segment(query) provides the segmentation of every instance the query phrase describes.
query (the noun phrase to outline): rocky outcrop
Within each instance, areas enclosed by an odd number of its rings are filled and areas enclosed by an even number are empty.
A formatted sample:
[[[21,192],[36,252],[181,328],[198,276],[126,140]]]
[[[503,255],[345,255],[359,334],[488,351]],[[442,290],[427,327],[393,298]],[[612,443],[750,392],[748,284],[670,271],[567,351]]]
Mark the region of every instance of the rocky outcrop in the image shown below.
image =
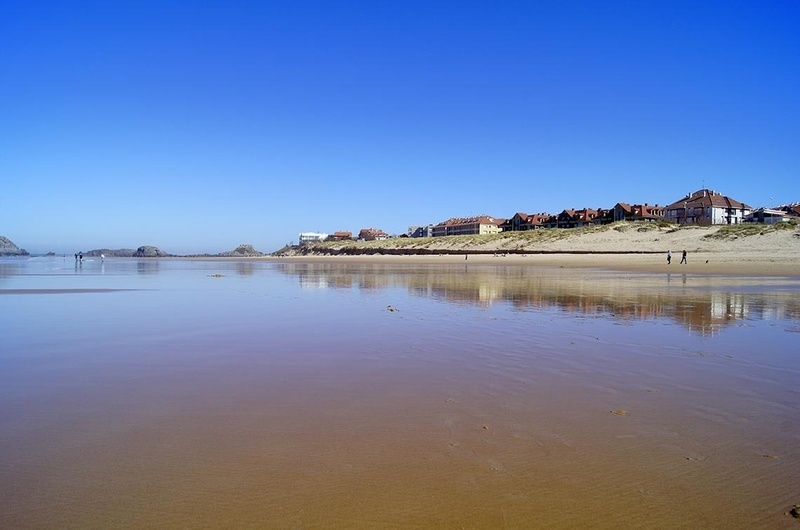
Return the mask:
[[[29,254],[25,249],[21,249],[15,245],[15,244],[4,236],[0,236],[0,256],[28,256]]]
[[[142,258],[143,257],[169,257],[169,254],[153,246],[140,246],[134,253],[132,257]]]
[[[96,249],[82,253],[84,257],[99,257],[102,255],[106,257],[129,258],[149,258],[172,257],[258,257],[266,256],[265,254],[254,249],[252,245],[248,244],[241,244],[234,250],[216,254],[192,254],[184,256],[170,254],[165,252],[154,246],[141,246],[137,249]]]
[[[242,244],[232,251],[224,252],[216,255],[222,257],[261,257],[265,255],[265,254],[259,251],[255,250],[253,246],[249,244]]]
[[[82,253],[84,256],[95,257],[100,257],[101,255],[107,257],[132,257],[136,254],[137,250],[131,249],[95,249],[90,251]]]

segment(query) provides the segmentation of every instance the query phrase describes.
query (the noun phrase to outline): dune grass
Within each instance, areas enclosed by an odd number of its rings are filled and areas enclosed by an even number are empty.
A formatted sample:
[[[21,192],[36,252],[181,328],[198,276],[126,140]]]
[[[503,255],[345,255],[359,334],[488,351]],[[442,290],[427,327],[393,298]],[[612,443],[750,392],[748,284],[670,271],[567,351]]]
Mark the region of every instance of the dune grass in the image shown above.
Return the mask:
[[[563,228],[541,229],[519,232],[504,232],[499,234],[471,235],[419,238],[395,238],[379,241],[330,241],[312,244],[307,247],[307,252],[354,252],[384,249],[402,250],[407,249],[420,249],[456,251],[460,249],[469,250],[495,250],[499,252],[511,250],[521,251],[527,248],[534,248],[539,244],[549,243],[578,237],[588,234],[604,232],[611,230],[623,232],[632,231],[647,232],[670,228],[676,230],[682,228],[667,222],[629,222],[624,221],[605,225],[588,226],[573,228]]]
[[[763,235],[776,232],[788,230],[798,230],[798,222],[794,220],[789,221],[773,224],[746,223],[731,225],[722,225],[718,230],[713,233],[705,235],[704,238],[713,239],[729,240],[758,235]]]

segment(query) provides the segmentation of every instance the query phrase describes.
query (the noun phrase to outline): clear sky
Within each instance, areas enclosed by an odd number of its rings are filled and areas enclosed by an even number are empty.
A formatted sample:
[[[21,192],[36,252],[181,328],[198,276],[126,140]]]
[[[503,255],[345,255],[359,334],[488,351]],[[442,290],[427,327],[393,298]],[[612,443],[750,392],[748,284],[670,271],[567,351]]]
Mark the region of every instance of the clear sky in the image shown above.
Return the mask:
[[[703,186],[757,207],[800,201],[800,4],[796,1],[466,1],[218,1],[5,1],[0,8],[0,233],[33,253],[156,246],[170,253],[223,252],[246,242],[267,253],[297,239],[299,231],[353,231],[372,226],[399,235],[409,226],[476,214],[511,217],[516,211],[557,213],[566,208],[611,207],[617,202],[668,204]]]

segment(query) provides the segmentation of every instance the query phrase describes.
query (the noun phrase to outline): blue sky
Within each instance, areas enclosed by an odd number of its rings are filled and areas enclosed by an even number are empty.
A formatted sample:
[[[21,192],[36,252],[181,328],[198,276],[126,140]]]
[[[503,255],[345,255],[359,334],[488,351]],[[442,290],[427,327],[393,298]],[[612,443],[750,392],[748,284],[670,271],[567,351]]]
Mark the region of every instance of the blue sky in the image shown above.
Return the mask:
[[[248,242],[263,251],[275,250],[305,231],[359,230],[368,226],[403,234],[411,224],[437,223],[450,217],[483,214],[510,218],[516,211],[557,213],[565,208],[610,207],[617,202],[666,204],[705,186],[757,207],[800,200],[800,2],[713,1],[349,2],[29,2],[3,2],[0,33],[0,233],[33,253],[154,245],[171,253],[222,252]]]

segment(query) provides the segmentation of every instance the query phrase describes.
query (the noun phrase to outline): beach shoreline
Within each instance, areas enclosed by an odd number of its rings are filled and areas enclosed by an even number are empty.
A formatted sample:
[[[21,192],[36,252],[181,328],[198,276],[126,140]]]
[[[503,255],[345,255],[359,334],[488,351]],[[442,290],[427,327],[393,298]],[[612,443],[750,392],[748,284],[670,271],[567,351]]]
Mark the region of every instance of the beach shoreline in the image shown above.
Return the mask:
[[[789,225],[781,227],[764,225],[710,226],[661,226],[649,224],[623,222],[608,226],[568,229],[554,229],[507,233],[485,236],[454,236],[430,238],[395,238],[377,241],[336,241],[284,248],[270,255],[170,255],[135,259],[156,260],[301,262],[406,265],[431,265],[518,266],[603,269],[652,273],[789,277],[800,277],[800,227]],[[680,263],[683,251],[687,251],[687,264]],[[667,261],[668,251],[671,255],[671,264]],[[109,261],[117,258],[106,256]]]
[[[334,242],[297,249],[277,259],[286,260],[304,260],[364,263],[448,263],[506,265],[525,265],[547,267],[593,268],[661,273],[746,275],[761,276],[800,276],[800,230],[792,227],[740,226],[692,226],[688,227],[660,226],[637,223],[619,223],[614,225],[582,229],[544,230],[503,234],[496,236],[463,236],[359,242]],[[680,264],[683,251],[687,251],[687,264]],[[667,262],[667,252],[671,252],[671,264]]]
[[[733,255],[726,253],[696,252],[688,255],[686,264],[680,264],[680,255],[673,254],[672,264],[666,264],[666,254],[574,254],[484,255],[442,255],[418,256],[411,255],[311,256],[252,258],[259,261],[370,264],[400,265],[404,264],[415,265],[427,264],[434,265],[499,266],[530,266],[534,267],[599,269],[667,274],[684,274],[800,277],[800,262],[795,258],[769,257],[746,255]]]
[[[239,257],[187,257],[145,258],[156,260],[181,260],[215,262],[245,261],[250,262],[358,264],[411,265],[517,266],[560,268],[597,269],[667,274],[724,275],[779,277],[800,277],[800,258],[791,252],[776,252],[768,254],[761,252],[730,252],[710,251],[688,252],[686,264],[680,264],[681,254],[673,250],[671,264],[667,263],[666,252],[660,253],[605,253],[600,250],[589,253],[556,252],[523,254],[473,254],[469,253],[418,255],[387,254],[337,255],[313,254],[289,256]]]

